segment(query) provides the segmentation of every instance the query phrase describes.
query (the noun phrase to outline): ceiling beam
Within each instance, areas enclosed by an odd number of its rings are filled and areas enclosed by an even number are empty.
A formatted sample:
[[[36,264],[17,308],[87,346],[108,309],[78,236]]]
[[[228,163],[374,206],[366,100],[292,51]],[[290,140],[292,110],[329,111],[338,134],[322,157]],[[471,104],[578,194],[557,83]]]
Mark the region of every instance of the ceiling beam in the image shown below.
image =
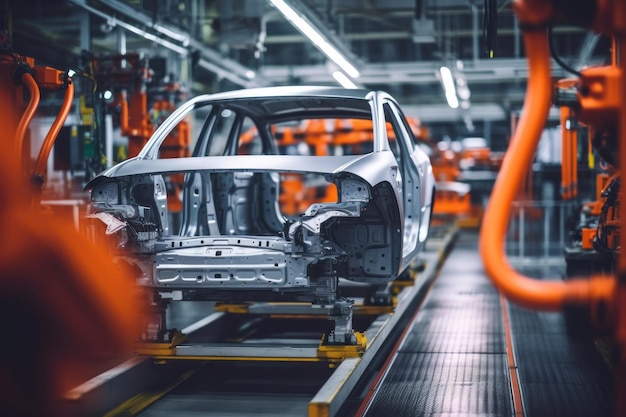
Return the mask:
[[[365,84],[412,83],[440,83],[438,74],[441,62],[430,61],[426,62],[396,62],[381,64],[363,64],[359,81]],[[493,83],[527,81],[528,75],[527,61],[523,59],[496,59],[488,60],[466,61],[463,70],[464,76],[468,83]],[[286,66],[264,66],[259,73],[269,84],[281,84],[289,79],[296,78],[303,83],[318,83],[329,81],[328,71],[324,65],[290,67]],[[553,62],[552,69],[554,77],[562,77],[566,75],[562,69]]]
[[[217,75],[243,87],[253,87],[259,85],[255,72],[233,60],[222,56],[219,52],[207,47],[201,42],[191,36],[184,30],[155,22],[147,15],[117,0],[97,0],[105,6],[133,21],[132,23],[121,19],[111,14],[87,4],[86,0],[70,0],[71,2],[96,15],[107,20],[110,24],[119,26],[129,31],[176,52],[185,57],[196,51],[200,54],[200,65]]]

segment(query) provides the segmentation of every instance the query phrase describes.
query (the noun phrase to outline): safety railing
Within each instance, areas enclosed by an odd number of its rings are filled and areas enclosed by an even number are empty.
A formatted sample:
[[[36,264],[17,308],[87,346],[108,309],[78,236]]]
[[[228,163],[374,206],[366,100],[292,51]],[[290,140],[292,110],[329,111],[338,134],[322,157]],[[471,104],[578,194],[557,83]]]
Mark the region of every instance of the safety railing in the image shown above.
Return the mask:
[[[570,201],[515,201],[512,205],[512,212],[506,239],[506,253],[510,261],[514,264],[535,262],[539,260],[543,263],[555,263],[559,264],[564,262],[564,249],[570,240],[570,232],[575,224],[580,208],[579,203]]]

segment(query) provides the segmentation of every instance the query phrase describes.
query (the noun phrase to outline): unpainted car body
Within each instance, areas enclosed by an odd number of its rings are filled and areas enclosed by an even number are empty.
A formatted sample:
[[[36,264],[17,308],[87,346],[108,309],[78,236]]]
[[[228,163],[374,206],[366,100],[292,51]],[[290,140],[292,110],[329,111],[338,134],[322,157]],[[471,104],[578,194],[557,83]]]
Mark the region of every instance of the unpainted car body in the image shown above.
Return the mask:
[[[418,147],[397,102],[384,92],[323,87],[271,87],[197,96],[180,106],[157,130],[138,156],[108,169],[88,184],[91,195],[89,213],[107,224],[107,233],[117,239],[118,256],[137,266],[139,285],[155,288],[161,296],[176,299],[253,300],[291,299],[325,303],[335,300],[338,277],[381,286],[401,275],[417,257],[428,235],[435,184],[428,156]],[[165,139],[181,121],[192,119],[195,146],[190,158],[161,159],[158,154]],[[297,203],[307,201],[299,191],[306,188],[335,193],[330,200],[314,194],[307,209],[296,213],[286,213],[284,202]],[[172,216],[167,201],[174,191],[182,198],[182,212]],[[311,134],[301,127],[313,121],[328,127]],[[182,190],[172,190],[171,175],[184,175]],[[356,130],[341,125],[366,123],[361,140],[355,134]],[[301,185],[287,189],[288,181]]]

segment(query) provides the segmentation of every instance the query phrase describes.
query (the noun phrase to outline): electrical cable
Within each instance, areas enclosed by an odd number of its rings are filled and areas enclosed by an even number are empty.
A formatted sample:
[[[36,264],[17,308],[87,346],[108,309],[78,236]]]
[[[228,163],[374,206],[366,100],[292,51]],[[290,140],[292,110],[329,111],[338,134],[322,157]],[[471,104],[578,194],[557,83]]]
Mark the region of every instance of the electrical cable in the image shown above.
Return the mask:
[[[15,138],[16,148],[18,153],[17,157],[20,161],[20,170],[22,169],[21,164],[23,156],[25,137],[30,123],[38,107],[40,100],[40,93],[38,84],[32,74],[28,72],[23,72],[19,80],[26,86],[30,96],[30,100],[17,126]]]
[[[493,58],[494,56],[497,43],[497,10],[498,12],[497,4],[497,0],[484,0],[483,27],[483,39],[486,53],[489,58]]]
[[[70,77],[67,77],[67,84],[65,96],[62,106],[45,138],[37,158],[35,166],[34,176],[45,176],[46,166],[50,153],[59,133],[69,114],[72,106],[74,95],[74,86]]]
[[[555,49],[553,37],[553,30],[554,24],[550,22],[548,36],[550,52],[553,58],[561,68],[570,73],[577,76],[577,77],[582,78],[582,73],[576,70],[564,62],[558,55]]]

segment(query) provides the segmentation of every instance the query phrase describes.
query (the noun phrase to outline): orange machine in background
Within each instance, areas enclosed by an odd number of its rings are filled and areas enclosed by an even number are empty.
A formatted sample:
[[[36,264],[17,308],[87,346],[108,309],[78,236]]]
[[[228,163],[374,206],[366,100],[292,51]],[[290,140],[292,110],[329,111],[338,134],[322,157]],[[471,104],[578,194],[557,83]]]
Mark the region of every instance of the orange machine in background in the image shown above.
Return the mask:
[[[584,123],[586,110],[581,108],[576,92],[581,80],[569,78],[557,81],[555,93],[555,104],[561,107],[560,114],[562,147],[561,186],[561,196],[564,201],[576,201],[579,196],[578,174],[579,164],[578,129],[580,125],[578,120],[580,116],[589,135],[588,166],[593,169],[595,162],[594,149],[600,159],[599,166],[602,170],[596,171],[595,192],[592,200],[581,205],[578,221],[573,231],[569,231],[573,241],[565,247],[566,275],[571,276],[582,273],[614,273],[616,261],[620,248],[620,217],[619,213],[621,176],[618,167],[616,143],[612,127]]]
[[[281,154],[306,154],[320,156],[361,154],[370,150],[373,142],[373,126],[371,120],[353,119],[307,119],[297,126],[285,126],[275,127],[272,134]],[[325,181],[320,175],[306,174],[290,172],[281,174],[279,202],[282,213],[288,216],[296,215],[304,212],[312,203],[331,202],[339,201],[336,186]],[[252,128],[241,135],[239,143],[239,154],[250,154],[257,135],[256,129]]]
[[[136,156],[154,131],[148,106],[147,87],[152,80],[153,72],[149,67],[148,60],[137,53],[108,56],[92,56],[90,62],[90,69],[99,89],[102,93],[109,108],[118,110],[118,122],[122,136],[128,137],[128,156]]]
[[[482,198],[475,190],[476,203],[472,201],[472,187],[467,183],[463,182],[462,173],[489,174],[488,181],[492,181],[501,161],[500,155],[485,147],[466,146],[462,152],[455,152],[449,147],[435,147],[428,135],[428,129],[422,126],[417,118],[407,118],[417,146],[427,147],[437,185],[435,196],[434,221],[448,222],[453,221],[464,227],[478,227],[482,218],[483,209]],[[321,156],[358,154],[370,151],[373,142],[372,121],[360,119],[312,119],[303,121],[299,126],[276,126],[272,133],[281,154],[305,154]],[[337,201],[337,191],[335,185],[326,183],[321,184],[320,178],[299,173],[283,173],[281,177],[281,189],[279,199],[281,210],[285,215],[291,216],[304,212],[312,203]],[[254,154],[255,142],[258,138],[258,133],[254,127],[240,135],[238,153],[243,154]],[[392,125],[387,125],[387,134],[390,141],[395,140]]]
[[[160,123],[172,112],[183,97],[184,92],[180,84],[174,80],[158,83],[153,81],[154,74],[149,65],[149,60],[138,53],[129,53],[110,56],[90,55],[89,60],[90,71],[109,110],[117,116],[117,124],[120,129],[120,134],[128,138],[128,146],[126,154],[118,152],[122,159],[135,156],[139,153]],[[177,127],[166,139],[161,147],[160,158],[188,157],[190,153],[190,142],[191,134],[189,124],[183,121]],[[168,194],[168,204],[170,212],[179,212],[182,208],[181,190],[184,179],[182,175],[173,175],[168,178],[168,187],[172,188]]]
[[[617,416],[626,416],[626,338],[626,253],[618,252],[615,272],[562,280],[538,281],[517,272],[507,260],[503,244],[511,211],[511,205],[522,185],[522,181],[531,164],[552,103],[553,82],[547,27],[555,18],[585,26],[597,32],[615,37],[613,63],[608,66],[581,69],[576,86],[576,118],[582,123],[589,126],[616,150],[613,155],[620,172],[626,170],[626,146],[623,146],[626,139],[626,83],[624,79],[626,68],[626,0],[611,0],[603,2],[587,2],[594,12],[580,15],[579,10],[565,2],[561,8],[542,0],[515,0],[514,8],[522,29],[529,70],[527,93],[519,125],[512,139],[486,211],[480,234],[480,249],[487,274],[507,298],[526,307],[545,310],[563,310],[567,315],[575,314],[579,326],[584,325],[580,317],[585,317],[596,333],[608,335],[615,353],[615,412]],[[619,206],[619,218],[626,217],[626,204]]]
[[[90,60],[90,69],[100,91],[109,108],[116,113],[121,135],[128,137],[128,149],[127,156],[132,157],[137,155],[151,136],[160,121],[164,120],[175,108],[177,103],[181,100],[183,93],[180,84],[172,80],[156,86],[153,80],[153,72],[150,68],[148,58],[136,53],[109,56],[91,55]],[[188,156],[190,141],[190,137],[187,124],[183,123],[173,136],[167,138],[164,144],[169,154],[161,157]]]
[[[428,152],[430,156],[437,185],[435,196],[434,221],[442,221],[449,222],[451,218],[463,227],[477,227],[482,217],[483,207],[480,195],[475,196],[478,202],[472,202],[472,191],[470,185],[461,181],[461,173],[467,172],[479,173],[486,172],[493,178],[499,166],[501,159],[498,154],[492,153],[489,148],[479,148],[467,146],[462,153],[456,152],[449,148],[435,147],[428,135],[428,131],[417,118],[406,118],[418,145],[429,148]],[[282,126],[273,133],[280,152],[286,154],[342,155],[357,154],[370,151],[372,144],[372,121],[359,119],[313,119],[304,121],[298,126]],[[287,215],[295,215],[304,211],[313,203],[320,202],[337,201],[337,191],[332,184],[319,185],[320,180],[298,173],[288,173],[281,176],[281,193],[279,199],[282,212]],[[241,135],[239,153],[249,154],[257,133],[254,128]],[[389,125],[386,130],[390,141],[395,140],[393,128]]]
[[[454,148],[450,142],[439,142],[432,150],[431,160],[437,184],[434,213],[438,217],[448,222],[452,218],[459,227],[470,228],[477,228],[482,220],[485,202],[490,192],[494,180],[501,163],[501,155],[491,151],[483,138],[467,138],[460,142],[457,142],[458,148]]]
[[[336,185],[320,180],[319,176],[290,172],[281,175],[281,187],[279,199],[281,210],[287,217],[303,213],[312,203],[331,202],[338,202]],[[303,153],[299,146],[306,146],[306,152],[319,156],[329,155],[333,142],[332,131],[328,129],[328,121],[324,119],[305,120],[301,126],[294,127],[284,127],[273,133],[281,153]]]

